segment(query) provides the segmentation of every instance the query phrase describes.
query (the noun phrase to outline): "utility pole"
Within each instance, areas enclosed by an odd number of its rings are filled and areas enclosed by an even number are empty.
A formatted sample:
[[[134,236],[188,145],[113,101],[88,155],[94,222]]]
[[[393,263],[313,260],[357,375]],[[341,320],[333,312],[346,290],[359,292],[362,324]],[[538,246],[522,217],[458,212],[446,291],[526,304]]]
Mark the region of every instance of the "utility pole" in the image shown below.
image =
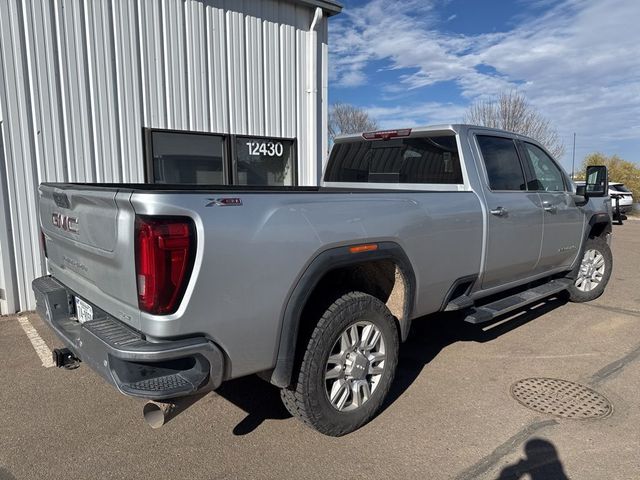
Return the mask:
[[[574,181],[575,163],[575,158],[576,138],[576,134],[574,131],[573,138],[573,147],[572,166],[572,176],[571,174],[572,181]]]

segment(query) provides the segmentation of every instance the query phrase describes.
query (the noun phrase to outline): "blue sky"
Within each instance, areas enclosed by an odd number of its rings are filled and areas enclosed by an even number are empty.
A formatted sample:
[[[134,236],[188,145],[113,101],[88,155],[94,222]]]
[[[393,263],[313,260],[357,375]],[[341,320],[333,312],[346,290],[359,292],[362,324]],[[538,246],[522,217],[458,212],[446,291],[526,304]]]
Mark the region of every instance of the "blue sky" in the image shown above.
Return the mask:
[[[576,166],[589,153],[596,151],[612,154],[640,163],[640,1],[628,0],[405,0],[344,0],[344,12],[330,20],[330,101],[351,103],[364,108],[385,128],[460,122],[469,104],[477,100],[491,98],[503,91],[516,89],[524,94],[532,105],[549,120],[558,132],[566,147],[563,163],[570,170],[574,131],[577,135]]]

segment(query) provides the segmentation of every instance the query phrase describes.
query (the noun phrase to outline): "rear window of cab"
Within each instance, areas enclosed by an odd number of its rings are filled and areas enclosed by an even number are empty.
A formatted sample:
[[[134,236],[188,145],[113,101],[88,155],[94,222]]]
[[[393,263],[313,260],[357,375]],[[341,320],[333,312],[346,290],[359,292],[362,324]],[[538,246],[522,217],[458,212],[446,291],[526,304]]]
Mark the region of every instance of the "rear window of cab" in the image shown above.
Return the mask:
[[[325,182],[362,183],[419,184],[463,184],[463,179],[455,134],[445,135],[375,140],[354,140],[335,144],[332,150],[325,178]]]

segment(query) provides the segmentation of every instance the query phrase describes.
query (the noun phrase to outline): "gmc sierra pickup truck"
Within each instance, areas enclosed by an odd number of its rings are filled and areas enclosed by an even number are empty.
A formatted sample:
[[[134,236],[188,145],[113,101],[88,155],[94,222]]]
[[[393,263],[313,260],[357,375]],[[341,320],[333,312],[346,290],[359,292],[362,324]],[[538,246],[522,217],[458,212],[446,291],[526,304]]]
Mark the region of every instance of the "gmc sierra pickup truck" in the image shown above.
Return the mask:
[[[450,125],[343,136],[335,141],[321,187],[258,188],[136,184],[41,184],[39,216],[49,275],[33,281],[38,312],[66,345],[54,354],[59,367],[84,361],[124,394],[162,402],[215,389],[224,381],[256,373],[281,389],[282,400],[291,413],[324,434],[338,436],[353,431],[369,421],[381,407],[394,378],[400,345],[407,338],[412,320],[437,312],[458,310],[467,322],[479,324],[566,290],[571,301],[586,302],[601,295],[612,273],[611,212],[605,167],[590,167],[586,185],[577,188],[559,165],[535,140],[503,131],[463,125]]]

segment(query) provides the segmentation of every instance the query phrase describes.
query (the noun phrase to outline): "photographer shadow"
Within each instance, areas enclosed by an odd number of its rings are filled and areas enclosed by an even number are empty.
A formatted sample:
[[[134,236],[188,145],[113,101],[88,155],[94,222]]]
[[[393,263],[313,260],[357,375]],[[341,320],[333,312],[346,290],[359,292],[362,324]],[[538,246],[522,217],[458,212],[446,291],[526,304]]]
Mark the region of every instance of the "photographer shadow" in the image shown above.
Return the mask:
[[[555,447],[551,442],[539,438],[535,438],[528,441],[524,447],[525,458],[521,459],[517,462],[506,467],[502,470],[497,480],[519,480],[528,475],[531,480],[568,480],[569,478],[565,472]]]

